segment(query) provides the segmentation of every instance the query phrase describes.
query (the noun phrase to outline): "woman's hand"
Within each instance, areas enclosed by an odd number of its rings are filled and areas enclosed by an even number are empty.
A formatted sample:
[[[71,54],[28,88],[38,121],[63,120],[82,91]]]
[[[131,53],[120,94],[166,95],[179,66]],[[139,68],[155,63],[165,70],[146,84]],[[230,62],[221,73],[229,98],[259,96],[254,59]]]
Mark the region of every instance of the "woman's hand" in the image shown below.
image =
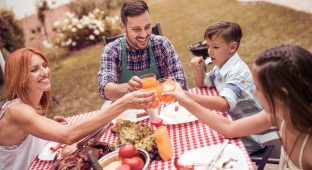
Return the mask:
[[[161,95],[165,95],[172,96],[174,97],[176,101],[182,101],[188,98],[188,97],[185,92],[182,88],[180,84],[178,83],[176,83],[176,90],[172,92],[165,92],[161,93]]]
[[[153,91],[148,91],[138,90],[140,91],[136,91],[128,93],[118,100],[126,109],[146,109],[151,107],[153,103],[156,98],[156,93]]]
[[[54,120],[62,124],[67,124],[67,119],[66,121],[65,117],[61,116],[54,116],[53,119]]]

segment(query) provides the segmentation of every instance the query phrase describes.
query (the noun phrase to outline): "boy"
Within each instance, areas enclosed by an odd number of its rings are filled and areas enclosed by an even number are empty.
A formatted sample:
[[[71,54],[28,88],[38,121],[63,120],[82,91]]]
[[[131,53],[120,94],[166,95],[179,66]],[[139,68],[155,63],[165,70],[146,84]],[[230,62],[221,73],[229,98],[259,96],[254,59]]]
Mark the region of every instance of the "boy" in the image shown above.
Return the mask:
[[[203,96],[187,92],[187,95],[200,104],[207,108],[223,112],[229,112],[234,120],[242,118],[260,112],[262,108],[253,94],[255,88],[254,85],[252,75],[248,67],[240,58],[236,52],[239,46],[242,35],[242,31],[240,27],[237,23],[225,22],[219,22],[208,27],[204,35],[204,38],[207,44],[208,49],[208,53],[214,66],[213,70],[206,74],[205,73],[205,66],[202,57],[196,57],[191,60],[191,64],[195,71],[196,86],[201,87],[216,88],[220,96]],[[254,136],[250,136],[242,139],[248,152],[251,153],[262,149],[262,147],[257,141],[259,140]]]

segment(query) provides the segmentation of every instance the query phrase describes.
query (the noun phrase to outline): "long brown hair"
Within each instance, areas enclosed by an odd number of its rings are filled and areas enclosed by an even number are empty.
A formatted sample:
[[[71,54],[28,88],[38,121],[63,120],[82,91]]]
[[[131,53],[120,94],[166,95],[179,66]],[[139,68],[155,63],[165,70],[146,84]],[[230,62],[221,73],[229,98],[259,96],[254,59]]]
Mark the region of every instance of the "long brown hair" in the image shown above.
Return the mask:
[[[31,48],[23,48],[17,50],[10,54],[5,66],[5,82],[6,88],[8,91],[8,100],[14,100],[12,99],[20,98],[23,102],[32,106],[32,107],[37,108],[37,106],[33,106],[31,102],[30,103],[31,96],[29,96],[25,87],[31,71],[31,59],[34,54],[35,54],[41,57],[44,61],[48,63],[48,60],[46,56],[39,51],[35,49]],[[43,111],[46,112],[50,103],[51,99],[51,90],[44,92],[40,100],[41,110],[39,111]]]
[[[299,132],[308,133],[312,133],[312,67],[312,54],[308,51],[298,46],[292,45],[282,45],[265,50],[258,56],[255,61],[255,65],[259,67],[258,75],[257,77],[263,90],[265,96],[271,108],[273,121],[276,123],[276,113],[277,109],[273,99],[277,98],[284,103],[285,107],[284,110],[288,113],[286,118]]]

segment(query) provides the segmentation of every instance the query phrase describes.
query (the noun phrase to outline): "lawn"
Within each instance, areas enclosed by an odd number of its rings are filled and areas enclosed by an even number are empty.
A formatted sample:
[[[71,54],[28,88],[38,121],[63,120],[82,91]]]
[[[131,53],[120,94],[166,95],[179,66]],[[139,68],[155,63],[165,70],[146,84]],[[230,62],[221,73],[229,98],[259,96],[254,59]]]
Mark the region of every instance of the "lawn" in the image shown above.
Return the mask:
[[[243,36],[240,47],[238,51],[243,60],[250,66],[255,57],[258,53],[266,48],[279,44],[288,43],[299,45],[312,51],[312,15],[299,12],[283,7],[265,3],[240,3],[234,0],[198,0],[194,1],[190,0],[148,0],[153,23],[161,23],[163,33],[172,43],[179,54],[186,72],[190,87],[194,87],[193,73],[190,67],[189,61],[193,57],[186,47],[193,43],[202,40],[205,29],[211,24],[221,20],[236,22],[240,24],[243,30]],[[99,66],[99,56],[103,47],[101,43],[85,49],[71,52],[67,57],[54,61],[50,64],[52,68],[53,77],[52,81],[53,93],[59,100],[60,104],[53,102],[49,111],[49,116],[56,115],[63,115],[68,116],[99,109],[103,102],[98,96],[97,74]],[[5,94],[4,90],[4,86],[0,86],[0,96],[3,100]]]

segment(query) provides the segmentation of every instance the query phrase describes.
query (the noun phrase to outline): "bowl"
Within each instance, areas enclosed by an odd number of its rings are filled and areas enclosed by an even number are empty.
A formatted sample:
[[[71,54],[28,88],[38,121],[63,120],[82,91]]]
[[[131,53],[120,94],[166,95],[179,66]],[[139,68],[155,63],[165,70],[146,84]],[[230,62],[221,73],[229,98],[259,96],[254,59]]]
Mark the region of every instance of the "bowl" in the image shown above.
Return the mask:
[[[105,168],[104,167],[115,161],[120,161],[121,159],[118,155],[118,153],[119,149],[116,150],[100,158],[98,161],[101,166],[101,167]],[[148,166],[150,162],[150,157],[147,151],[146,151],[142,149],[139,148],[137,149],[139,154],[138,155],[143,161],[144,162],[144,166],[143,166],[142,170],[147,170],[148,168]]]
[[[198,56],[202,56],[205,60],[208,56],[208,48],[205,43],[204,45],[201,40],[200,42],[195,43],[190,46],[189,49],[192,53],[193,55]]]

